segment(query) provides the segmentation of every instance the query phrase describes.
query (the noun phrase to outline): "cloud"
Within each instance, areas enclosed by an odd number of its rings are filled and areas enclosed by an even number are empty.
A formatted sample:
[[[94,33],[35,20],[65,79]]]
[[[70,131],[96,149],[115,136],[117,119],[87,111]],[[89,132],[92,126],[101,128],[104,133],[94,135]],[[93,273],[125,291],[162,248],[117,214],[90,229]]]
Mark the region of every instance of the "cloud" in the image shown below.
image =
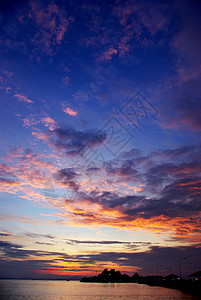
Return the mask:
[[[64,168],[66,169],[61,169],[54,173],[53,176],[53,177],[57,184],[68,187],[73,190],[76,191],[79,189],[79,185],[76,181],[75,179],[76,179],[81,175],[77,173],[76,173],[73,168]]]
[[[51,130],[55,129],[57,126],[57,122],[51,118],[51,117],[46,114],[42,116],[39,114],[30,114],[25,118],[23,119],[24,125],[25,126],[29,127],[30,126],[34,127],[35,131],[36,129],[36,127],[35,126],[42,123],[46,127],[47,127]]]
[[[98,133],[94,130],[91,130],[81,131],[68,127],[70,128],[57,128],[52,131],[47,131],[45,135],[49,138],[49,142],[51,146],[53,146],[56,150],[60,151],[64,151],[67,155],[82,155],[85,150],[89,147],[94,147],[99,146],[103,143],[106,138],[106,134],[104,132]]]
[[[62,110],[67,114],[71,116],[77,116],[78,112],[68,107],[63,107]]]
[[[70,84],[70,80],[69,76],[66,75],[66,76],[62,78],[62,83],[63,81],[64,86],[69,86]]]
[[[35,102],[29,99],[28,98],[28,97],[22,94],[15,94],[14,97],[18,99],[17,100],[20,102],[23,102],[32,104]]]
[[[15,235],[9,232],[3,231],[1,233],[0,231],[0,236],[6,236],[7,237]]]
[[[86,240],[82,240],[68,239],[67,243],[69,243],[71,245],[87,244],[90,245],[123,245],[128,246],[132,248],[143,245],[144,246],[148,246],[152,244],[149,242],[134,242],[118,241],[110,240],[106,241],[102,241]]]
[[[111,61],[113,56],[117,54],[118,52],[117,50],[113,48],[108,48],[110,49],[105,50],[105,52],[101,54],[101,55],[98,59],[98,61]]]
[[[30,232],[25,232],[24,235],[28,237],[35,238],[40,238],[43,237],[41,238],[53,239],[56,237],[54,236],[45,234],[41,234]]]
[[[4,178],[0,177],[0,182],[1,184],[10,185],[17,185],[21,183],[19,181],[8,178]]]
[[[22,248],[22,246],[17,244],[15,244],[8,242],[4,241],[6,242],[3,241],[0,241],[0,248],[13,249],[11,248],[15,249]]]
[[[56,168],[52,162],[48,161],[49,156],[41,153],[36,153],[29,149],[23,149],[19,147],[14,147],[16,148],[11,148],[9,152],[4,156],[4,161],[7,163],[0,165],[0,185],[1,191],[18,195],[23,198],[24,197],[31,200],[40,201],[44,198],[43,192],[44,186],[47,180],[47,174],[55,172]]]
[[[99,226],[110,226],[120,228],[139,229],[165,233],[175,236],[194,242],[198,240],[199,233],[201,206],[201,176],[200,145],[193,145],[172,149],[161,149],[155,150],[145,155],[136,148],[120,154],[116,158],[103,164],[98,168],[81,165],[74,167],[60,168],[66,157],[62,154],[73,155],[81,155],[86,147],[95,147],[100,145],[97,140],[95,131],[80,131],[70,128],[58,128],[45,132],[49,145],[55,149],[60,163],[57,167],[49,162],[49,156],[34,153],[31,149],[13,148],[5,158],[5,162],[0,165],[0,184],[3,191],[15,193],[23,193],[22,197],[36,201],[40,201],[44,198],[53,205],[62,210],[62,214],[58,215],[60,224],[75,224],[86,225],[93,224]],[[45,188],[50,186],[50,176],[53,181],[53,189],[63,190],[59,193],[52,189],[53,193],[45,194]],[[68,191],[73,192],[68,195]]]
[[[170,42],[170,47],[175,56],[175,67],[176,73],[174,77],[174,81],[166,93],[168,99],[167,106],[163,107],[164,104],[161,105],[161,127],[177,130],[184,129],[199,132],[201,128],[201,123],[199,115],[197,112],[201,110],[200,97],[201,90],[200,86],[201,66],[201,38],[200,33],[201,29],[200,16],[200,4],[197,2],[192,3],[191,1],[185,0],[184,2],[178,1],[174,4],[173,9],[180,17],[179,28]]]
[[[36,119],[34,116],[31,115],[26,117],[23,119],[24,124],[22,125],[27,127],[36,125],[41,121],[37,120]]]
[[[199,146],[184,146],[184,147],[173,149],[156,150],[144,156],[136,149],[127,153],[120,154],[115,160],[104,164],[107,179],[102,187],[101,183],[90,185],[91,189],[85,189],[84,185],[76,192],[74,205],[68,203],[66,209],[73,220],[80,223],[105,225],[123,228],[126,227],[132,229],[137,228],[167,232],[172,232],[172,235],[177,235],[182,238],[188,235],[196,242],[199,234],[198,229],[200,222],[199,217],[201,210],[201,204],[200,200],[201,194],[201,183]],[[119,194],[122,189],[118,190],[112,189],[116,186],[122,185],[124,182],[128,190],[128,195]],[[134,187],[130,183],[138,183]],[[160,160],[165,161],[163,164]],[[184,220],[186,225],[184,226]]]
[[[187,261],[183,263],[182,270],[183,276],[193,272],[191,270],[191,266],[187,263],[188,259],[199,262],[196,266],[197,268],[201,267],[200,262],[201,248],[199,243],[194,247],[188,246],[166,247],[162,247],[154,245],[149,245],[149,249],[142,251],[137,250],[135,251],[121,251],[117,252],[113,251],[107,252],[101,252],[74,255],[70,255],[60,252],[29,250],[20,248],[20,246],[9,243],[10,244],[3,244],[2,248],[8,256],[2,258],[0,263],[1,273],[1,277],[16,278],[21,278],[25,276],[33,278],[54,278],[54,275],[57,275],[57,279],[61,275],[72,275],[77,273],[80,277],[98,269],[107,267],[110,268],[114,267],[122,272],[127,272],[131,275],[141,267],[143,271],[150,269],[151,275],[156,274],[156,266],[162,265],[160,272],[167,275],[167,266],[164,265],[164,262],[168,261],[168,267],[171,267],[174,273],[178,274],[179,271],[177,261],[182,257],[186,257]],[[13,247],[13,252],[9,251]]]
[[[197,79],[189,80],[176,86],[177,87],[172,87],[171,91],[169,91],[169,103],[165,109],[163,107],[161,110],[161,119],[160,123],[163,128],[169,128],[175,130],[186,129],[184,130],[199,132],[201,128],[201,124],[200,119],[197,113],[201,109],[200,100],[200,88],[199,79],[195,78]]]
[[[201,71],[200,70],[201,61],[200,48],[201,38],[199,33],[201,29],[200,19],[200,4],[195,2],[192,6],[191,1],[185,0],[185,5],[181,2],[175,3],[175,8],[179,11],[181,23],[180,24],[180,30],[176,34],[171,44],[172,49],[176,52],[178,60],[177,63],[177,69],[179,77],[180,82],[187,82],[193,80],[199,79]]]
[[[57,45],[61,44],[65,33],[67,31],[69,22],[68,21],[65,13],[60,7],[53,3],[45,5],[41,2],[37,1],[31,1],[30,4],[31,7],[29,11],[28,16],[35,24],[37,29],[38,29],[34,36],[32,41],[35,45],[37,49],[46,54],[51,56],[55,54],[56,48]]]
[[[55,245],[53,243],[39,242],[35,242],[35,244],[42,245],[49,245],[47,246]]]
[[[106,245],[119,245],[128,246],[128,251],[103,251],[89,252],[86,254],[77,254],[69,255],[64,252],[52,251],[46,251],[27,249],[18,244],[1,241],[0,244],[1,259],[0,264],[1,274],[1,278],[20,278],[24,277],[35,278],[54,278],[54,274],[58,277],[61,275],[77,275],[82,276],[98,269],[107,267],[111,268],[114,267],[121,271],[128,272],[132,275],[137,269],[142,268],[142,270],[149,269],[155,274],[156,270],[156,266],[160,264],[164,266],[160,271],[165,273],[168,272],[163,262],[168,261],[169,265],[168,266],[172,268],[174,273],[178,274],[178,271],[176,262],[182,257],[186,257],[192,261],[198,261],[197,269],[201,267],[200,263],[201,247],[200,243],[198,243],[194,246],[188,246],[164,247],[144,242],[101,241],[96,241],[68,240],[66,241],[74,244],[87,243],[93,245],[97,244]],[[191,273],[191,267],[188,263],[184,263],[182,268],[183,274],[187,274]],[[139,249],[138,246],[146,246],[146,249]],[[36,243],[40,247],[40,242]],[[132,251],[129,246],[133,246]]]
[[[178,274],[179,271],[177,265],[178,259],[182,257],[186,257],[194,261],[199,261],[199,256],[201,253],[201,248],[199,243],[196,247],[187,246],[173,247],[166,247],[152,246],[149,250],[142,252],[129,253],[123,252],[108,252],[95,254],[91,254],[89,258],[90,262],[94,263],[97,261],[101,262],[105,262],[107,266],[111,267],[111,262],[118,265],[120,270],[122,265],[127,265],[127,266],[131,265],[138,266],[143,269],[150,269],[150,275],[156,275],[156,266],[161,265],[163,266],[160,271],[167,274],[166,266],[164,266],[164,262],[168,261],[168,265],[172,267],[174,273]],[[183,266],[183,274],[187,275],[191,272],[191,268],[187,262]],[[121,260],[122,257],[126,258],[125,260]],[[80,257],[85,257],[81,255]]]
[[[45,118],[42,118],[41,122],[45,124],[44,125],[50,129],[50,130],[54,130],[57,126],[56,120],[55,122],[52,118],[48,117],[43,117]]]
[[[87,36],[82,41],[82,45],[93,48],[95,51],[95,56],[98,62],[110,62],[114,56],[119,57],[132,56],[136,49],[140,47],[146,48],[148,46],[159,46],[161,41],[165,39],[165,34],[159,36],[159,33],[163,33],[167,31],[171,19],[168,14],[169,4],[161,3],[154,4],[150,1],[133,2],[129,1],[120,1],[114,4],[109,13],[104,11],[104,7],[100,6],[98,12],[91,9],[83,9],[88,18],[89,22]]]
[[[24,54],[28,54],[31,59],[35,58],[39,61],[42,56],[51,56],[55,55],[58,49],[64,40],[64,36],[69,27],[69,20],[66,15],[66,11],[52,1],[51,3],[36,0],[32,0],[25,3],[18,3],[18,7],[13,3],[5,4],[5,10],[2,11],[2,17],[4,21],[2,25],[2,34],[0,44],[2,47],[3,51],[18,51]]]

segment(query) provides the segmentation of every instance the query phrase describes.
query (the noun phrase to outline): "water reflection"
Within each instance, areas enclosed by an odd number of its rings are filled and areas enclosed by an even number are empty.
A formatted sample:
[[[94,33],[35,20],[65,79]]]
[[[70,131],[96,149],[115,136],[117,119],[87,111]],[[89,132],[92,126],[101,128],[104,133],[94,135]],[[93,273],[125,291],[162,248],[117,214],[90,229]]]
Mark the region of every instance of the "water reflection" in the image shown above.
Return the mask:
[[[171,299],[178,300],[187,300],[198,299],[198,297],[194,297],[183,293],[179,291],[160,287],[153,287],[145,285],[141,285],[134,283],[114,283],[110,284],[106,283],[82,283],[74,281],[56,281],[34,280],[0,280],[0,300],[17,300],[21,299],[28,300],[64,300],[62,299],[71,300],[117,300],[129,300],[134,299],[151,300],[162,299],[167,300]]]

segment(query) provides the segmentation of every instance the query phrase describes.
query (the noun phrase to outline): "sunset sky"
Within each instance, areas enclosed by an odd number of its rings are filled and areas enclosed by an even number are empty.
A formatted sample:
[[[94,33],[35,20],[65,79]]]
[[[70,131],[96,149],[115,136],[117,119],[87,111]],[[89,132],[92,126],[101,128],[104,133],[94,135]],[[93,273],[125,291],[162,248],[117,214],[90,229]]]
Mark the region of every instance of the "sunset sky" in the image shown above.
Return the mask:
[[[201,19],[201,2],[196,0],[166,1],[122,0],[110,1],[74,1],[56,0],[48,1],[2,0],[0,4],[0,139],[1,148],[0,175],[0,278],[76,278],[94,275],[106,268],[114,268],[130,275],[137,271],[141,275],[156,275],[157,269],[161,275],[167,275],[171,270],[179,275],[178,264],[179,259],[183,276],[201,269],[201,98]]]

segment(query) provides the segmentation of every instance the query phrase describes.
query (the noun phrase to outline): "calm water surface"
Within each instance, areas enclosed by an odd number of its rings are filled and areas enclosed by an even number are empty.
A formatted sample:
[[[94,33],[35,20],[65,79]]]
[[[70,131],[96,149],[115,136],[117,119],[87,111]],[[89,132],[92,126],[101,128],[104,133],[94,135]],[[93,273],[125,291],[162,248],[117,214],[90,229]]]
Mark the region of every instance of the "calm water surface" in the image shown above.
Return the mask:
[[[194,297],[175,290],[158,287],[152,287],[145,285],[140,285],[133,283],[111,283],[107,284],[101,283],[81,283],[77,281],[62,281],[30,280],[0,280],[0,299],[3,300],[52,300],[73,300],[77,299],[82,300],[121,300],[140,299],[144,300],[159,299],[172,299],[176,300],[187,299],[199,299]]]

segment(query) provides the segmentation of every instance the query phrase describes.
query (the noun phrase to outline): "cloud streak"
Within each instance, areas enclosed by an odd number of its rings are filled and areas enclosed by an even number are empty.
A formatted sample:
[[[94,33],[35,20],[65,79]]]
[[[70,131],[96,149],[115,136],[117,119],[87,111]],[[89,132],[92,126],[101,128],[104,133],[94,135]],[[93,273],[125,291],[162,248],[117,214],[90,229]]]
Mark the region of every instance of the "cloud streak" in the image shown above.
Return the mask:
[[[32,104],[35,102],[33,101],[26,96],[22,94],[15,94],[14,97],[17,98],[18,101],[21,102]]]

